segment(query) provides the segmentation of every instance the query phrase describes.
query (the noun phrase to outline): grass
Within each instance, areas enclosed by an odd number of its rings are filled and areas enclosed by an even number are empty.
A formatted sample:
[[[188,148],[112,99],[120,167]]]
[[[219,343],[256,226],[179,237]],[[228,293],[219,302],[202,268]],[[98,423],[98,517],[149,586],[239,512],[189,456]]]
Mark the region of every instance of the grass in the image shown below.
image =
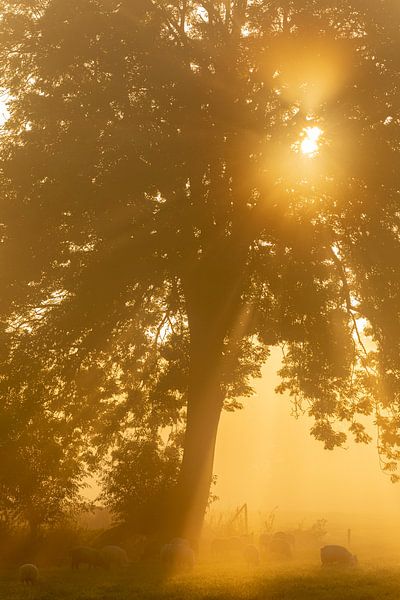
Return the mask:
[[[82,570],[76,573],[67,568],[41,570],[40,582],[32,588],[23,586],[18,580],[18,570],[7,570],[0,574],[0,600],[186,600],[332,600],[400,600],[400,566],[379,567],[368,565],[354,569],[324,569],[310,564],[270,565],[254,569],[223,564],[215,565],[204,563],[198,565],[192,574],[176,576],[167,580],[163,579],[156,566],[149,564],[137,564],[120,571],[108,572]]]

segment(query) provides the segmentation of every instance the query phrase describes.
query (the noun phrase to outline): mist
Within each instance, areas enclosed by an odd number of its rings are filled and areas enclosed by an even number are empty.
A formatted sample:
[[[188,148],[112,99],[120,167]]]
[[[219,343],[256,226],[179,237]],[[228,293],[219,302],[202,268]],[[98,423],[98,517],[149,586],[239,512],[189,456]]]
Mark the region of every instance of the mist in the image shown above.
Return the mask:
[[[400,0],[326,2],[317,0],[5,0],[0,3],[0,590],[0,599],[114,600],[194,598],[200,600],[397,600],[400,587],[400,104]]]
[[[214,508],[230,509],[247,502],[252,513],[265,512],[276,506],[284,513],[308,514],[349,513],[368,515],[379,520],[384,514],[389,518],[400,518],[400,490],[381,469],[376,447],[376,439],[369,445],[355,443],[350,437],[344,447],[329,451],[325,450],[322,443],[309,435],[313,420],[305,414],[295,418],[292,413],[293,409],[289,396],[275,393],[275,388],[279,383],[277,372],[281,364],[281,349],[274,349],[267,363],[263,368],[262,379],[254,381],[255,397],[243,400],[243,410],[222,413],[219,438],[217,443],[214,473],[218,476],[215,492],[219,499]],[[371,417],[369,421],[371,435],[376,435]]]

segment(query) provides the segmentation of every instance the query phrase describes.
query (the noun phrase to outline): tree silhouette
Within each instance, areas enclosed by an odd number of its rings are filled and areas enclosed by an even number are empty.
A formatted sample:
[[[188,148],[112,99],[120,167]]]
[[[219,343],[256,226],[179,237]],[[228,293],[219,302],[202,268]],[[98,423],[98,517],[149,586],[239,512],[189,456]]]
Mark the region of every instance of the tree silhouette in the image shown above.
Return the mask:
[[[395,1],[351,2],[231,0],[220,2],[138,0],[50,0],[41,2],[5,3],[1,22],[2,86],[10,94],[10,115],[2,139],[3,176],[2,305],[4,346],[17,347],[21,328],[45,359],[53,392],[62,381],[67,389],[96,372],[87,389],[97,397],[99,422],[105,403],[117,408],[122,420],[155,403],[155,420],[183,418],[186,426],[183,457],[171,526],[175,534],[198,538],[208,497],[218,423],[225,402],[233,409],[239,397],[250,393],[249,377],[257,374],[271,344],[285,347],[281,391],[288,389],[296,402],[315,418],[314,435],[330,449],[345,442],[346,433],[334,423],[346,422],[357,441],[369,441],[362,416],[374,414],[378,427],[380,456],[395,479],[398,458],[399,332],[398,140],[399,16]],[[318,126],[322,132],[319,155],[311,158],[298,151],[301,137],[309,126]],[[98,436],[108,438],[105,424]],[[360,332],[361,318],[368,326]]]
[[[37,383],[29,376],[28,385],[18,385],[15,377],[13,381],[14,387],[6,389],[6,385],[11,383],[11,378],[1,382],[2,400],[0,411],[0,517],[9,527],[13,525],[28,525],[31,543],[37,543],[42,528],[53,525],[66,518],[73,518],[88,506],[82,495],[82,481],[86,474],[89,458],[84,434],[60,407],[56,410],[49,402],[43,383]],[[26,357],[25,365],[29,364],[32,374],[32,360]]]
[[[178,440],[171,440],[165,449],[162,440],[156,438],[151,440],[146,434],[141,440],[136,438],[125,440],[113,451],[109,467],[104,474],[103,483],[104,490],[103,499],[105,503],[112,511],[118,523],[124,523],[124,528],[142,534],[158,534],[163,530],[166,511],[173,499],[174,486],[176,485],[180,461]]]

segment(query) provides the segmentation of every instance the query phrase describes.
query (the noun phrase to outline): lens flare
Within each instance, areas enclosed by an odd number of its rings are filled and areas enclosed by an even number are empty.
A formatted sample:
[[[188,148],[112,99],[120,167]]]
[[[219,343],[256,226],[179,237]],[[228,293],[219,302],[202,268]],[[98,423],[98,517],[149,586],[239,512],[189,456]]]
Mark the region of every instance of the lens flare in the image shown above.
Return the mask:
[[[303,138],[300,144],[300,149],[303,154],[309,157],[313,157],[317,154],[319,149],[319,145],[318,141],[323,131],[317,126],[308,127],[303,130]]]

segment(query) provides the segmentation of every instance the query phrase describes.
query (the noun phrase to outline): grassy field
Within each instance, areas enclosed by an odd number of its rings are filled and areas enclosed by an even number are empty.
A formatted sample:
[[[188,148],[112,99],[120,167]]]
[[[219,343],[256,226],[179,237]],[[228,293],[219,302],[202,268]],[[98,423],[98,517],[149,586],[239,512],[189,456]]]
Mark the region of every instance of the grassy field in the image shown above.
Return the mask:
[[[307,564],[294,564],[279,566],[266,566],[255,569],[249,569],[242,566],[215,565],[199,564],[192,574],[178,576],[165,580],[154,565],[134,565],[118,572],[82,571],[74,572],[66,568],[41,570],[40,582],[34,588],[24,587],[18,580],[17,570],[8,570],[0,574],[0,598],[7,600],[150,600],[156,599],[175,600],[229,600],[233,599],[260,600],[396,600],[400,600],[400,566],[365,566],[347,570],[325,569]]]

